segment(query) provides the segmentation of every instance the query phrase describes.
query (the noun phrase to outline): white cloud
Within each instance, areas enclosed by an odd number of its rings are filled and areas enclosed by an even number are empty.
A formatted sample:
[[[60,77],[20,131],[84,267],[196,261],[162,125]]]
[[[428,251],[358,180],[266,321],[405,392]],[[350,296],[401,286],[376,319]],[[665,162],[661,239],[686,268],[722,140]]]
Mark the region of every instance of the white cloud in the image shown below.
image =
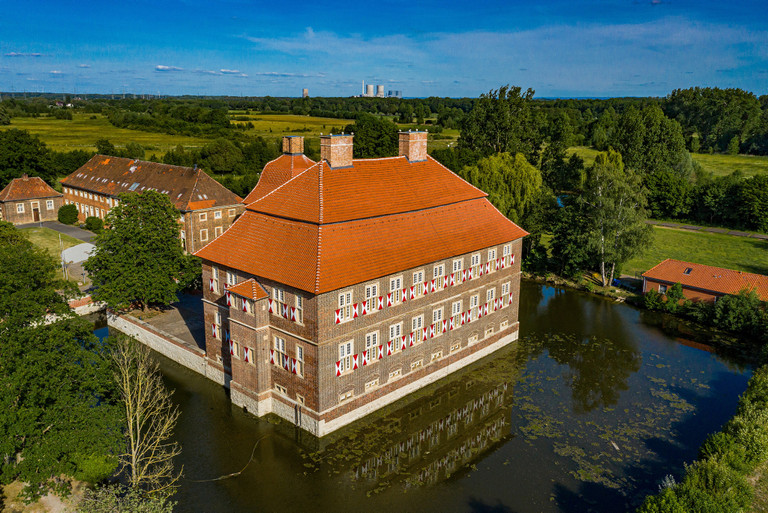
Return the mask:
[[[162,72],[174,72],[183,71],[183,68],[178,67],[174,66],[160,65],[155,66],[155,71]]]
[[[221,74],[241,74],[243,73],[239,70],[221,69],[219,70]]]
[[[34,58],[43,56],[41,55],[43,54],[34,52],[32,53],[10,52],[8,53],[4,54],[7,57],[32,57]]]

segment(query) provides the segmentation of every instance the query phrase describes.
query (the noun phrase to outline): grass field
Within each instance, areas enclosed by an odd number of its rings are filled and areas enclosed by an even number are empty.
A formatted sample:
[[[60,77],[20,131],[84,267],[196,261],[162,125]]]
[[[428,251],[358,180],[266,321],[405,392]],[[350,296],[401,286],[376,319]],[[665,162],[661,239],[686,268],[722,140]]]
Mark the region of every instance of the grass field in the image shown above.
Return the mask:
[[[60,250],[75,246],[82,243],[80,240],[58,232],[49,228],[41,227],[34,227],[20,230],[33,244],[47,251],[56,261],[60,261]],[[61,236],[62,247],[60,245],[59,236]]]
[[[744,175],[749,176],[768,173],[768,157],[762,156],[740,155],[705,154],[693,154],[693,159],[701,165],[705,171],[711,172],[716,176],[721,176],[728,175],[737,170],[741,171]],[[599,152],[592,148],[580,146],[568,148],[569,153],[574,153],[580,156],[584,161],[586,166],[590,166],[594,161],[595,157]]]
[[[181,145],[187,148],[194,147],[200,147],[210,141],[206,139],[118,128],[110,124],[106,117],[98,114],[84,114],[76,113],[71,121],[46,117],[32,118],[12,118],[11,125],[2,127],[0,129],[14,128],[27,130],[32,134],[37,135],[50,148],[57,151],[68,151],[79,149],[95,151],[95,143],[98,139],[105,138],[120,149],[130,142],[138,143],[147,148],[146,157],[154,153],[159,155],[176,146]]]
[[[761,274],[768,274],[768,241],[722,234],[688,231],[658,227],[654,227],[654,240],[651,246],[640,255],[627,262],[621,271],[625,274],[633,275],[642,273],[667,258],[689,261],[702,264]]]

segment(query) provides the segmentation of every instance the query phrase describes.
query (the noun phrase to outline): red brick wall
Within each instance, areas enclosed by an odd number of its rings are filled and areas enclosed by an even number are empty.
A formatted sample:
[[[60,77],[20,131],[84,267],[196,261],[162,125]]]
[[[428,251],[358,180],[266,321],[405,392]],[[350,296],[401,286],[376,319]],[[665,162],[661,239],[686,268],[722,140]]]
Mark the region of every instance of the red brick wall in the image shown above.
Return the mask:
[[[55,221],[58,216],[58,209],[61,207],[63,200],[61,196],[57,197],[18,201],[12,201],[0,203],[0,208],[1,212],[0,219],[15,224],[24,224],[36,222]],[[35,221],[33,209],[37,209],[39,214],[39,219]],[[24,209],[23,213],[18,212],[17,204],[22,204]],[[53,208],[49,209],[47,203],[49,201],[53,201]]]
[[[701,301],[714,302],[718,297],[722,297],[724,295],[718,293],[689,288],[683,286],[683,294],[686,299],[693,301]],[[646,293],[652,290],[661,293],[660,288],[661,286],[666,285],[669,289],[673,284],[664,283],[653,280],[652,279],[644,278],[643,292]]]

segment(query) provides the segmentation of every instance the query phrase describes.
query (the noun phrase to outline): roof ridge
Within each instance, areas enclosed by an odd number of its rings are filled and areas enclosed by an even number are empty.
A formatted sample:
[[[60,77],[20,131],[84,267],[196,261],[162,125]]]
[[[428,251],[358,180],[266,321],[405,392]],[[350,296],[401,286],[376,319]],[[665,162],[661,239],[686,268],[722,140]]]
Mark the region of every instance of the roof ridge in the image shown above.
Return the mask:
[[[263,200],[284,187],[307,172],[315,167],[319,163],[315,163],[315,164],[307,168],[303,171],[295,176],[290,178],[282,184],[260,198],[249,204],[245,206],[247,207]]]
[[[433,157],[427,154],[427,159],[432,161],[445,170],[450,173],[454,175],[461,180],[471,187],[480,192],[485,196],[483,197],[488,197],[489,195],[487,192],[475,186],[448,168],[440,162]]]

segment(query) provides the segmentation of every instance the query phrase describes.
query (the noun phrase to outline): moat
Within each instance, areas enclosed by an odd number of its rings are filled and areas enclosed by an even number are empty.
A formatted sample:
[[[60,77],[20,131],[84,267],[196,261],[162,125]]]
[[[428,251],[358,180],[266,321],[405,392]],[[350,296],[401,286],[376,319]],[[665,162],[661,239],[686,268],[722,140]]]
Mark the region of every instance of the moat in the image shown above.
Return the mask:
[[[647,493],[655,492],[666,474],[680,478],[684,463],[695,459],[699,445],[734,413],[738,396],[745,388],[751,368],[708,352],[704,346],[663,333],[655,317],[631,307],[581,293],[523,282],[520,305],[521,340],[462,371],[321,440],[275,418],[257,419],[232,406],[223,388],[163,358],[161,366],[181,413],[176,435],[184,450],[177,464],[184,466],[185,479],[176,497],[179,512],[277,511],[552,512],[610,512],[631,510]],[[243,470],[237,477],[216,479]]]

